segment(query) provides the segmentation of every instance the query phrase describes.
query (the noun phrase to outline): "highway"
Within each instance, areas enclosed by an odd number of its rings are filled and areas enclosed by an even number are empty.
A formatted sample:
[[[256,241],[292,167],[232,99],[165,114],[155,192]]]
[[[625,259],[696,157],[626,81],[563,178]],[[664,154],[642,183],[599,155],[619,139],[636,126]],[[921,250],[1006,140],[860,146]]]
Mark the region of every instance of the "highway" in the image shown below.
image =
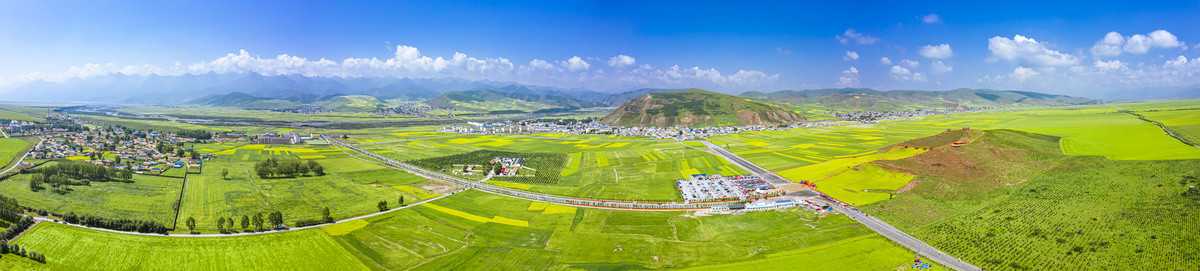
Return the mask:
[[[813,197],[817,201],[825,203],[835,208],[838,212],[842,213],[884,236],[934,261],[956,270],[980,270],[980,268],[948,255],[933,247],[901,231],[883,221],[842,205],[841,203],[827,200],[820,197]],[[776,175],[708,141],[702,141],[706,146],[715,153],[755,174],[777,186],[793,183]]]

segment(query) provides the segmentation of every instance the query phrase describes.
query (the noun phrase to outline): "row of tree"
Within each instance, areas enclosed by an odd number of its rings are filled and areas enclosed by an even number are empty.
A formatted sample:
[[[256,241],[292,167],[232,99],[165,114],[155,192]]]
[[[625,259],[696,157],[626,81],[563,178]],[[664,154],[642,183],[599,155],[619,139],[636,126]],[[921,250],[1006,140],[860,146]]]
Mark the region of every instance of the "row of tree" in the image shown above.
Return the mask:
[[[43,176],[43,180],[47,180],[52,176],[62,174],[70,178],[81,179],[85,179],[93,181],[129,181],[133,177],[132,172],[118,170],[101,165],[78,162],[61,162],[54,164],[25,170],[21,173],[36,173]]]
[[[23,215],[24,210],[19,204],[16,199],[0,195],[0,220],[12,222],[8,227],[0,231],[0,238],[4,238],[0,242],[0,254],[12,254],[30,258],[36,261],[45,263],[45,256],[40,253],[32,251],[28,251],[15,244],[9,244],[8,241],[14,238],[19,234],[25,231],[35,223],[35,220],[31,217]]]
[[[262,213],[258,213],[253,216],[243,215],[240,220],[240,225],[243,231],[249,231],[251,226],[254,226],[255,231],[265,231],[264,224],[269,224],[273,227],[278,227],[283,226],[283,215],[280,211],[276,211],[267,214],[265,219]],[[235,218],[231,217],[227,218],[221,217],[215,221],[219,232],[224,233],[228,233],[234,230]],[[189,217],[185,223],[191,232],[195,232],[197,220],[193,217]]]
[[[78,215],[72,212],[62,215],[62,220],[68,223],[76,224],[93,227],[124,231],[132,231],[144,233],[157,233],[166,234],[169,229],[161,222],[147,220],[131,219],[118,219],[108,218],[86,214]]]
[[[16,237],[17,235],[26,230],[33,225],[35,221],[32,217],[23,216],[19,219],[15,220],[8,220],[10,221],[14,221],[16,222],[11,224],[6,228],[0,231],[0,236],[2,236],[4,240],[10,240]]]
[[[0,243],[0,254],[12,254],[25,257],[43,263],[47,262],[44,254],[33,251],[28,251],[17,244],[10,244],[5,241],[2,243]]]
[[[205,130],[183,130],[176,132],[176,137],[189,138],[193,138],[197,139],[206,140],[211,139],[213,135],[209,132]]]
[[[298,175],[305,175],[314,174],[317,176],[321,176],[325,174],[323,167],[315,161],[311,160],[285,160],[281,161],[273,157],[263,161],[259,162],[255,164],[255,172],[260,178],[279,177],[294,177]]]

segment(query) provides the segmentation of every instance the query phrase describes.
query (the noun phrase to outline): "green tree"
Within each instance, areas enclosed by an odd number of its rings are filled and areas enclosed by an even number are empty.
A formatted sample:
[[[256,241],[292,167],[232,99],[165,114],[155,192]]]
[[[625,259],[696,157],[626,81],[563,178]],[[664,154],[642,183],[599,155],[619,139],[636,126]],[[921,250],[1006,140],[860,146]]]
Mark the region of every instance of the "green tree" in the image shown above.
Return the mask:
[[[405,200],[403,195],[400,195],[397,204],[399,206],[404,206],[404,202]]]
[[[263,217],[261,213],[257,213],[252,219],[253,224],[255,225],[256,231],[261,231],[264,229],[263,224],[264,226],[264,221]]]
[[[333,220],[330,209],[328,207],[324,207],[323,212],[323,217],[326,222],[332,222]]]
[[[218,219],[216,224],[217,224],[218,231],[222,233],[226,232],[225,227],[226,222],[224,217],[222,217]]]
[[[244,216],[241,219],[241,226],[243,230],[244,231],[248,230],[251,223],[250,217],[246,215],[242,215]]]
[[[186,224],[189,228],[189,231],[193,232],[195,231],[196,223],[195,219],[193,217],[189,217],[186,222]]]
[[[325,173],[323,168],[324,167],[318,164],[319,165],[310,166],[311,171],[316,175],[318,176],[322,176],[326,174]]]
[[[233,231],[234,227],[234,219],[231,217],[226,220],[227,223],[225,228],[229,230],[229,231]]]
[[[221,175],[222,179],[227,179],[228,177],[229,172],[228,169],[222,169]]]
[[[378,208],[380,212],[382,212],[388,210],[387,202],[385,201],[380,201],[377,205]]]

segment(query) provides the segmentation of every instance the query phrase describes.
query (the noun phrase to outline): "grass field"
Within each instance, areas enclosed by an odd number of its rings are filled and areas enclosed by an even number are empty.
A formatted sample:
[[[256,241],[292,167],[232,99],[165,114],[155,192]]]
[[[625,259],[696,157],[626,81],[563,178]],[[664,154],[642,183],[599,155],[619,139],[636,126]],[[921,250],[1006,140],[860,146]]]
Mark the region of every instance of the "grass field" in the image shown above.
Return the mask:
[[[855,167],[861,164],[879,160],[892,160],[905,158],[920,154],[926,151],[926,149],[902,147],[898,146],[884,152],[873,153],[850,157],[834,159],[821,163],[778,172],[780,176],[796,182],[807,181],[811,183],[824,184],[823,180],[836,176],[843,172],[853,171]]]
[[[1073,155],[1092,155],[1103,156],[1116,160],[1200,159],[1200,148],[1190,147],[1167,135],[1159,127],[1130,115],[1113,111],[1091,112],[1055,112],[1040,111],[1041,114],[1006,123],[999,127],[1064,137],[1061,144],[1063,153]]]
[[[469,191],[437,201],[435,205],[423,206],[383,216],[366,219],[366,225],[355,225],[351,231],[336,230],[334,238],[372,269],[446,269],[463,270],[486,269],[675,269],[724,263],[779,258],[798,259],[800,255],[823,253],[828,249],[865,254],[857,256],[824,258],[826,266],[842,268],[853,266],[894,268],[910,261],[910,252],[872,235],[870,231],[841,216],[818,218],[807,212],[795,211],[756,212],[738,216],[689,217],[683,212],[638,212],[572,208],[514,199],[480,192]],[[860,265],[865,259],[870,265]]]
[[[46,254],[48,262],[43,267],[55,270],[283,270],[366,270],[364,266],[320,229],[253,236],[217,238],[190,238],[124,235],[60,225],[55,223],[41,223],[14,241],[20,246]],[[11,262],[20,257],[7,255],[0,262]]]
[[[901,188],[914,179],[912,175],[890,171],[871,164],[864,164],[830,178],[820,181],[817,188],[821,192],[840,201],[857,206],[865,205],[889,199],[892,193]]]
[[[46,119],[25,113],[17,112],[6,110],[0,109],[0,120],[4,120],[5,122],[13,120],[24,121],[43,121]]]
[[[284,212],[285,220],[289,225],[295,220],[321,218],[323,208],[329,207],[335,220],[377,212],[376,202],[387,201],[394,205],[401,195],[411,202],[437,195],[423,189],[425,179],[400,171],[387,168],[353,158],[331,146],[243,144],[239,146],[218,151],[218,160],[205,163],[204,174],[189,174],[187,188],[181,206],[180,221],[193,216],[198,222],[198,231],[215,231],[217,226],[212,222],[221,217],[237,217],[279,211]],[[318,162],[325,168],[327,175],[290,178],[259,178],[253,171],[255,162],[276,156],[282,159],[297,159],[308,158]],[[223,178],[219,175],[224,169],[230,172],[228,178]]]
[[[468,190],[437,202],[366,219],[313,229],[252,236],[213,238],[190,238],[126,235],[65,226],[54,223],[42,223],[14,241],[23,247],[47,254],[49,262],[43,265],[8,256],[0,260],[0,266],[19,270],[41,268],[69,270],[181,269],[194,270],[227,269],[350,270],[440,269],[467,270],[524,269],[677,269],[707,266],[709,270],[743,267],[782,269],[792,264],[809,263],[832,269],[891,269],[911,263],[911,253],[841,215],[820,217],[806,211],[792,210],[747,213],[743,215],[691,216],[684,212],[645,212],[587,209],[550,205]]]
[[[531,183],[530,187],[522,189],[551,194],[600,199],[650,201],[676,201],[682,199],[675,187],[674,180],[687,177],[695,173],[734,175],[748,174],[743,170],[714,155],[688,147],[675,141],[653,140],[603,140],[590,136],[576,138],[571,136],[546,137],[490,135],[459,135],[387,144],[363,145],[364,149],[395,159],[408,160],[432,158],[481,150],[488,150],[527,153],[544,153],[565,154],[566,158],[559,181],[554,184]]]
[[[1157,121],[1164,124],[1177,133],[1194,143],[1200,141],[1200,109],[1193,109],[1189,110],[1164,111],[1146,112],[1140,112],[1138,113],[1151,120]]]
[[[1113,161],[1102,157],[1066,156],[1057,153],[1057,138],[1016,132],[990,131],[980,142],[960,149],[936,150],[914,158],[883,163],[919,173],[920,184],[893,199],[862,208],[867,211],[944,251],[989,270],[1066,270],[1089,269],[1119,270],[1124,269],[1179,270],[1193,269],[1200,260],[1196,241],[1200,236],[1193,228],[1198,224],[1196,198],[1181,195],[1200,175],[1200,160],[1152,161]]]
[[[150,176],[134,174],[133,183],[111,182],[92,182],[87,186],[71,186],[71,191],[65,194],[54,193],[49,188],[34,192],[29,189],[30,174],[21,174],[0,182],[0,193],[18,199],[21,205],[57,213],[74,212],[78,214],[90,214],[113,218],[141,219],[159,221],[170,227],[173,223],[175,212],[172,206],[178,197],[181,186],[181,179]]]
[[[7,169],[7,165],[19,156],[24,154],[22,152],[32,144],[28,141],[33,139],[35,144],[37,139],[11,138],[0,138],[0,167],[3,167],[0,170]]]

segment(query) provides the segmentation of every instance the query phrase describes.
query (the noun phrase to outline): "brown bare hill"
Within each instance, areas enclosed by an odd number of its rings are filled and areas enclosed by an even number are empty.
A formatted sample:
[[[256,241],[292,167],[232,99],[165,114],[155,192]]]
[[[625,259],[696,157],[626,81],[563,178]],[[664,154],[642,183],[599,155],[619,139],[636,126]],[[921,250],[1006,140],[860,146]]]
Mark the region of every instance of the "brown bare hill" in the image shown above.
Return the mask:
[[[623,126],[684,126],[691,127],[714,126],[768,125],[782,125],[802,122],[806,119],[800,114],[778,106],[758,102],[734,95],[721,94],[698,89],[653,93],[644,95],[626,102],[602,120],[603,124]]]

